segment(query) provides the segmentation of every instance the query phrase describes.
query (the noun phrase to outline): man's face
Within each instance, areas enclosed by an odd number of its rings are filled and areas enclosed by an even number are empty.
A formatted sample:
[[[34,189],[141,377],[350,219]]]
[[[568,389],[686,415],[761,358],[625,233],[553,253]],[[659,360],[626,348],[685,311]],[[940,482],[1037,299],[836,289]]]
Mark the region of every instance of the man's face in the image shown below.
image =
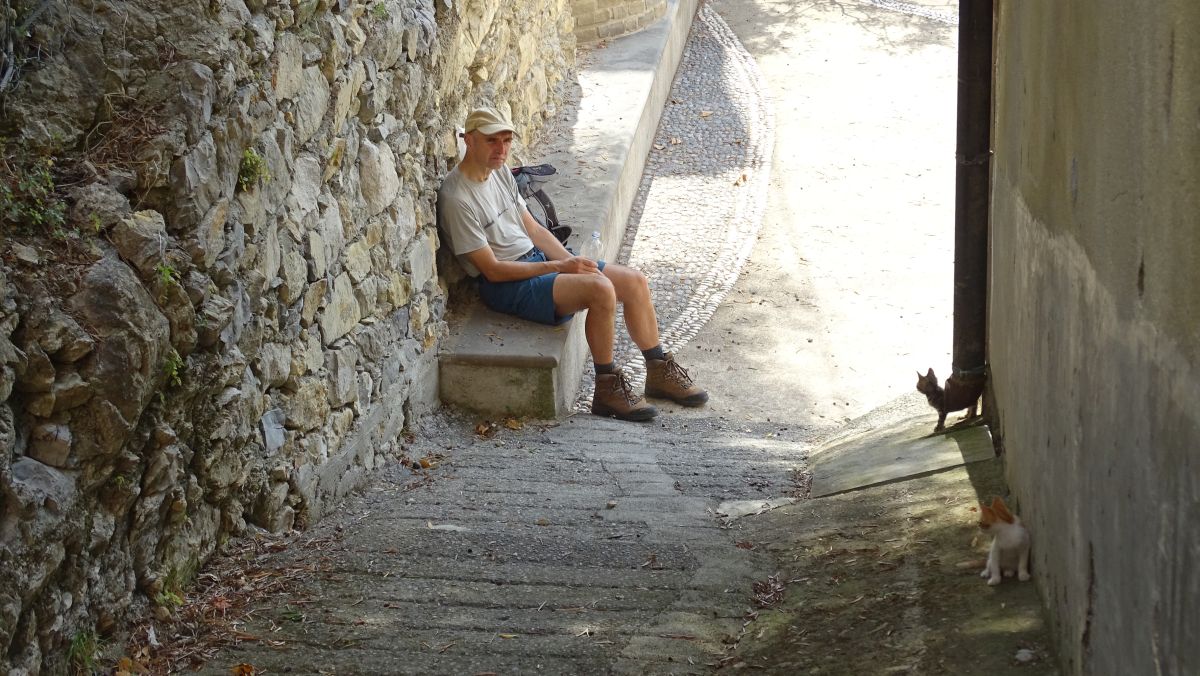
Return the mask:
[[[486,135],[477,130],[465,134],[466,149],[466,159],[472,163],[481,166],[485,166],[493,170],[499,169],[505,165],[512,143],[513,133],[509,131],[504,131],[494,134]]]

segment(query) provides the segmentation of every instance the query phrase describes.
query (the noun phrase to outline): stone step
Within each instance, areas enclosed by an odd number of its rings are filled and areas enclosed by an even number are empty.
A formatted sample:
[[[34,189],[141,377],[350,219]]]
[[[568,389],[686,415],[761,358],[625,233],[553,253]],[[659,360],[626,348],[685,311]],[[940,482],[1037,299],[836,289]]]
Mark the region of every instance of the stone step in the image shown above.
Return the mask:
[[[601,232],[606,257],[617,253],[646,160],[699,0],[669,0],[664,17],[644,30],[612,41],[606,49],[593,50],[582,59],[578,80],[582,93],[577,107],[563,114],[568,121],[561,137],[549,140],[545,153],[534,163],[549,162],[559,170],[551,189],[559,216],[575,229],[573,246],[577,251],[593,229]],[[547,327],[493,313],[476,302],[468,307],[452,308],[448,337],[443,341],[439,355],[440,396],[444,403],[487,414],[554,418],[570,412],[577,396],[587,350],[581,314],[560,327]]]

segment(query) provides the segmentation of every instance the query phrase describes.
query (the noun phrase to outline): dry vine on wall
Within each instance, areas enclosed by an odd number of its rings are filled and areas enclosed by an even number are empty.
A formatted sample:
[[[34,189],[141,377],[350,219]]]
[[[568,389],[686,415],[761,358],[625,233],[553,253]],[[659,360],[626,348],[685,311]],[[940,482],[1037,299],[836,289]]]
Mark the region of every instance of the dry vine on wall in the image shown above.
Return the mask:
[[[0,54],[0,95],[4,94],[14,86],[22,66],[29,59],[36,57],[37,48],[28,41],[32,27],[40,15],[52,4],[53,0],[42,0],[36,4],[10,0],[1,0],[3,8],[3,15],[0,19],[0,40],[2,47]],[[31,49],[35,54],[30,54]]]

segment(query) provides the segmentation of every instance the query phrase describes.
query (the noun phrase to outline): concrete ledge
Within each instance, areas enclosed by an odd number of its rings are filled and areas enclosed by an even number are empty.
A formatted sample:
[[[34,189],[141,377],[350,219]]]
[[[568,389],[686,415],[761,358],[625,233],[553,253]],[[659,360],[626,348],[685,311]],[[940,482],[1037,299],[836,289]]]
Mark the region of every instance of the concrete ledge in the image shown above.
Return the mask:
[[[581,317],[556,327],[541,325],[494,312],[477,303],[451,322],[449,337],[444,344],[440,356],[440,389],[443,402],[488,414],[554,418],[569,412],[577,392],[587,352]]]
[[[577,78],[582,91],[579,105],[565,121],[562,136],[551,140],[544,155],[535,161],[554,164],[559,172],[551,190],[562,221],[575,227],[575,249],[592,230],[601,231],[606,259],[617,254],[659,119],[695,15],[698,0],[669,0],[664,17],[640,32],[611,41],[606,48],[589,52]],[[493,313],[477,303],[450,318],[450,333],[440,350],[440,391],[442,402],[491,415],[525,415],[547,418],[567,414],[577,395],[587,350],[581,314],[561,327],[547,327]]]

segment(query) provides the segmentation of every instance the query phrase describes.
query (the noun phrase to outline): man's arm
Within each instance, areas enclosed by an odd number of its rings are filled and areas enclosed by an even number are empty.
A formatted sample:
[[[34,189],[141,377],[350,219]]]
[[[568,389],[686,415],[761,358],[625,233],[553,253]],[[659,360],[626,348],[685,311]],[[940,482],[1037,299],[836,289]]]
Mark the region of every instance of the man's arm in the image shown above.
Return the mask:
[[[554,272],[572,274],[600,273],[596,261],[572,255],[550,232],[534,219],[527,209],[522,212],[523,225],[533,244],[543,251],[549,260],[542,262],[499,261],[491,248],[486,246],[464,254],[487,280],[494,283],[498,282],[519,281]]]
[[[567,257],[562,259],[543,261],[499,261],[490,247],[486,246],[463,255],[480,271],[488,281],[494,283],[524,280],[553,272],[575,274],[598,273],[598,267],[594,261],[580,257],[573,257],[559,243],[558,247]],[[535,239],[535,246],[542,247]],[[558,244],[551,234],[550,239]]]
[[[554,261],[570,259],[572,255],[547,228],[543,227],[526,208],[522,213],[522,222],[527,234],[536,246],[544,252],[547,258]]]

